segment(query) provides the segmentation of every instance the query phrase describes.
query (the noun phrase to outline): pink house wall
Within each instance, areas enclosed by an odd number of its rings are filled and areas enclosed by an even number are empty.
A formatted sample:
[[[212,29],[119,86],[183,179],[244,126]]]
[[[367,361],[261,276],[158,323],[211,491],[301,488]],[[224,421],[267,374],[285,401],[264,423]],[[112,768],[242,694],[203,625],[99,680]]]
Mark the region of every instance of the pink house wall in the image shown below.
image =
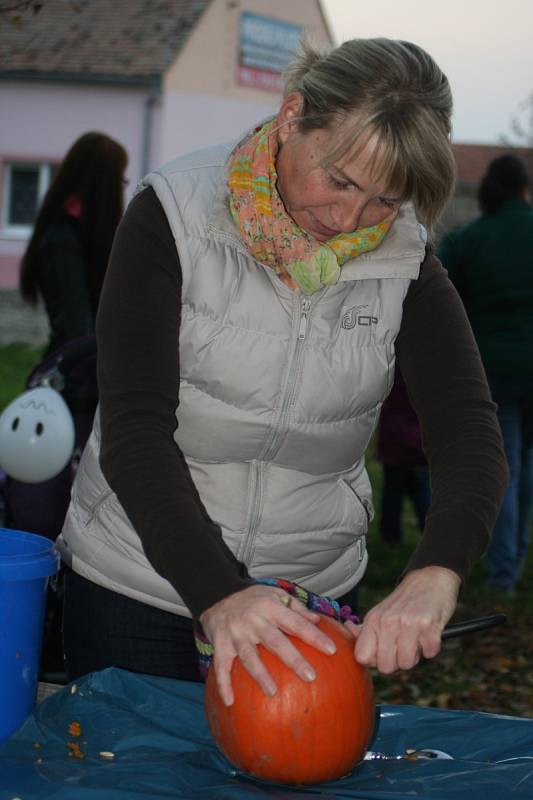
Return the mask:
[[[143,146],[147,92],[128,88],[67,85],[44,82],[20,84],[0,83],[0,107],[2,111],[0,127],[0,185],[2,185],[2,167],[5,162],[23,160],[59,162],[74,140],[88,130],[100,130],[115,138],[125,146],[129,155],[128,177],[130,181],[125,201],[130,199],[136,184],[144,173]],[[259,119],[273,112],[279,100],[278,96],[263,92],[264,102],[243,102],[234,99],[192,94],[168,89],[151,106],[150,148],[147,157],[147,168],[152,169],[169,160],[198,148],[234,138]],[[19,264],[26,245],[26,239],[9,234],[0,227],[0,288],[15,288],[18,284]]]
[[[162,163],[189,152],[216,144],[234,140],[258,121],[274,113],[279,103],[279,96],[264,93],[265,102],[244,102],[234,99],[167,90],[164,96],[161,112],[161,130],[158,139],[158,154]]]
[[[142,173],[142,140],[146,91],[141,89],[102,86],[53,83],[44,81],[30,83],[0,82],[0,169],[5,162],[17,159],[59,161],[77,137],[90,130],[99,130],[115,138],[124,145],[129,155],[128,176],[130,180],[128,199]],[[0,227],[0,288],[15,288],[18,282],[18,266],[27,241],[23,238],[8,236]],[[0,204],[4,200],[0,193]]]

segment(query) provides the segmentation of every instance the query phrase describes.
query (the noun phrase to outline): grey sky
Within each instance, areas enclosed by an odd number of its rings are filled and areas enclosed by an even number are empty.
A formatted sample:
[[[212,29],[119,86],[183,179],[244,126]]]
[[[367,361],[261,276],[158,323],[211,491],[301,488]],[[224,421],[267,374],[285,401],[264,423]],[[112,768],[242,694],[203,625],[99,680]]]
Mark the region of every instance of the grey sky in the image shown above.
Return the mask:
[[[349,38],[379,36],[408,39],[422,46],[433,56],[450,80],[455,100],[454,127],[454,141],[461,142],[497,143],[501,134],[511,135],[510,118],[533,91],[533,0],[415,0],[380,0],[374,3],[357,0],[321,0],[333,33],[338,42]],[[522,112],[521,118],[525,123],[528,116]]]

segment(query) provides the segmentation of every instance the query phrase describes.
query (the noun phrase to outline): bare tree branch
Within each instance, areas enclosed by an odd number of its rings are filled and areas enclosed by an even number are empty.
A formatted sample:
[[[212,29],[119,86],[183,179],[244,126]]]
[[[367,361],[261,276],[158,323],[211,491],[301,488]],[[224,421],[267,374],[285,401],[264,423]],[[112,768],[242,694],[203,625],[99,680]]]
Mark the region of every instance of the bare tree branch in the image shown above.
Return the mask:
[[[523,146],[533,147],[533,92],[518,105],[517,111],[511,116],[509,125],[512,135],[518,142],[513,143]],[[501,139],[510,144],[512,143],[506,135],[502,135]]]
[[[34,14],[39,12],[43,6],[43,2],[38,0],[0,0],[0,15],[12,15],[12,19],[16,20],[20,18],[20,16],[31,9]]]

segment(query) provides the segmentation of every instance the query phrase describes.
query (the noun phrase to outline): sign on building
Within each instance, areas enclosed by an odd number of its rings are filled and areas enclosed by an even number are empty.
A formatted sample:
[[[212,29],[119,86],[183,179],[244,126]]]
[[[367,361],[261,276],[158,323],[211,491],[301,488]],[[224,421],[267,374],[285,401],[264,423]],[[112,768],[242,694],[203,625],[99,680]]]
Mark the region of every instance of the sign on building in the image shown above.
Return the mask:
[[[243,12],[240,17],[239,36],[239,56],[237,70],[237,83],[242,86],[280,93],[283,87],[281,74],[291,60],[303,34],[303,26],[249,12]]]

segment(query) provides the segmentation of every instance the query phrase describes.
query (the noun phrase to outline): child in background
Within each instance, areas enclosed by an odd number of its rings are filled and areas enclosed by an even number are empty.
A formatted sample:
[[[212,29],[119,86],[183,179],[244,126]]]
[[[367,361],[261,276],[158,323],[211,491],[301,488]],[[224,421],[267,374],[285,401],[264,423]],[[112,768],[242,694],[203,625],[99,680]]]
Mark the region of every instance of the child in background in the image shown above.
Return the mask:
[[[420,531],[424,530],[425,518],[431,499],[429,471],[423,450],[421,432],[418,419],[411,405],[404,381],[398,369],[396,369],[395,383],[391,392],[383,405],[378,428],[377,456],[383,467],[383,484],[380,535],[383,541],[392,545],[398,545],[403,541],[402,517],[403,498],[407,497],[413,502]]]

